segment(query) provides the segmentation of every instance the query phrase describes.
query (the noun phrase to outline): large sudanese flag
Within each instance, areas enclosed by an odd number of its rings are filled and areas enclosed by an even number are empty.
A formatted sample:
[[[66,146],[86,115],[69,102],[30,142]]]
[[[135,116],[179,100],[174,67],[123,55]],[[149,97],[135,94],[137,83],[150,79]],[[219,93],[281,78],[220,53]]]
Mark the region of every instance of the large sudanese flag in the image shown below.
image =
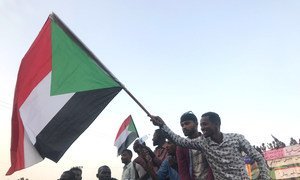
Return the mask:
[[[118,150],[118,154],[119,156],[122,152],[124,150],[137,138],[139,137],[137,130],[131,115],[129,115],[124,121],[121,125],[116,136],[114,144],[117,148]]]
[[[76,139],[82,134],[109,103],[122,89],[120,83],[116,80],[93,54],[63,23],[53,12],[48,18],[37,37],[22,60],[19,70],[15,91],[12,118],[11,159],[11,166],[7,173],[9,175],[17,171],[35,164],[47,158],[57,162]]]

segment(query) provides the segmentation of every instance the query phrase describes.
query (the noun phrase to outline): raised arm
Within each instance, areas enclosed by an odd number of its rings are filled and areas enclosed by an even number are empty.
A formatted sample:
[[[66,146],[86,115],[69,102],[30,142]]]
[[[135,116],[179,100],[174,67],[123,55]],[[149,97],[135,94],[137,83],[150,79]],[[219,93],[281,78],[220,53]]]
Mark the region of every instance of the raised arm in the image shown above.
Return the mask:
[[[201,140],[193,139],[194,140],[183,138],[176,134],[171,130],[168,127],[164,122],[159,116],[151,116],[151,120],[155,126],[159,126],[163,131],[167,133],[169,139],[173,141],[176,145],[187,148],[192,149],[201,150]]]

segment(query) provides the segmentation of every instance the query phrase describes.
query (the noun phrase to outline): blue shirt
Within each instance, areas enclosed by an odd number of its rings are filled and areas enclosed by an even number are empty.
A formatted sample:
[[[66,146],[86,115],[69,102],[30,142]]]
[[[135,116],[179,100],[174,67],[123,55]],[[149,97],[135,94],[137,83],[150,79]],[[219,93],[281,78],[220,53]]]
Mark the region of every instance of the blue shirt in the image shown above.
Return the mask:
[[[169,178],[171,180],[178,180],[180,179],[177,171],[170,166],[169,161],[168,161],[170,157],[167,157],[162,163],[159,169],[156,173],[158,177],[159,180],[166,180],[164,179]]]

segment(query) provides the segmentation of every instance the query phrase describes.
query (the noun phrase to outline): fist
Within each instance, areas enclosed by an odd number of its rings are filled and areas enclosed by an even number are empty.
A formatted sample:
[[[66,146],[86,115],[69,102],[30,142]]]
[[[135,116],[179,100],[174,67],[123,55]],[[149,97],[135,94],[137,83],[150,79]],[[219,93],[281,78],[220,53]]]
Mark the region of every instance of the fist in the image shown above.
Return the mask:
[[[161,126],[160,127],[164,125],[165,124],[163,120],[158,116],[151,116],[150,122],[151,120],[153,124],[153,125],[157,126]]]

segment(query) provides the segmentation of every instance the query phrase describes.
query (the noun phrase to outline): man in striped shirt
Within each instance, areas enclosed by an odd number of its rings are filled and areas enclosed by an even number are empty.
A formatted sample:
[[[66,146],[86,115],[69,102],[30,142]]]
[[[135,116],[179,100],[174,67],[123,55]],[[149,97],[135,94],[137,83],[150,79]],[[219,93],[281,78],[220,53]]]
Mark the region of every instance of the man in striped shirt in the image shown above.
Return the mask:
[[[200,124],[203,134],[204,135],[197,139],[189,139],[183,138],[179,136],[174,133],[169,129],[161,118],[157,116],[152,116],[151,119],[154,125],[158,126],[169,135],[169,136],[177,145],[188,148],[200,150],[204,153],[209,164],[212,170],[215,179],[230,180],[244,180],[244,179],[248,180],[249,178],[247,174],[244,161],[242,156],[242,152],[246,153],[246,154],[257,162],[260,171],[260,175],[259,179],[267,180],[270,179],[269,172],[264,159],[260,153],[255,150],[251,145],[244,137],[243,135],[232,133],[224,133],[220,132],[220,128],[221,122],[220,118],[218,114],[213,112],[207,112],[201,116]]]

